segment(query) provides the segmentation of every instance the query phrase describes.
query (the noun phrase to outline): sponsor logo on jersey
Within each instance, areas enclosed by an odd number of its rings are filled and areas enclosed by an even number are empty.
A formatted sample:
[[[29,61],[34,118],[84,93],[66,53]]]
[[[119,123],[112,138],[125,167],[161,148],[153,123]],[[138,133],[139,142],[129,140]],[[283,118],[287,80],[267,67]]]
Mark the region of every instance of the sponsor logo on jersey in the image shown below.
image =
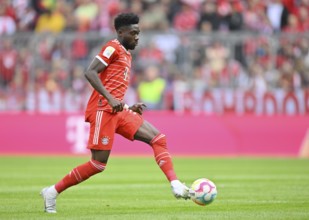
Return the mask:
[[[111,46],[108,46],[108,48],[107,46],[103,52],[103,56],[107,57],[105,58],[110,58],[113,53],[115,50],[116,49]]]

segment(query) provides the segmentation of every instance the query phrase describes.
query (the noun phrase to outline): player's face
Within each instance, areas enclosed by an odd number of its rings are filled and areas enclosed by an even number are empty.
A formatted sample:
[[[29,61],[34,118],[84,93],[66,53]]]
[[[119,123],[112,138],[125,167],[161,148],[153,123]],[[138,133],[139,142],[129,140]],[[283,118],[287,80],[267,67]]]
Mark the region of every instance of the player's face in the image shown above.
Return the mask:
[[[138,43],[140,30],[138,24],[134,24],[126,27],[121,28],[121,30],[119,30],[118,35],[120,39],[122,45],[128,50],[134,50]]]

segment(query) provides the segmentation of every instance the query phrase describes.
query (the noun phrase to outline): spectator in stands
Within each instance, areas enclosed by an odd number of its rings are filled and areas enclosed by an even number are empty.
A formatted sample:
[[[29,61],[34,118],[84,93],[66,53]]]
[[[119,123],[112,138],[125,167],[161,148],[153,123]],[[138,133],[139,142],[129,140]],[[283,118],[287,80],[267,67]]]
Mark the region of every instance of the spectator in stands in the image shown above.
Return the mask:
[[[130,4],[130,10],[131,12],[139,15],[143,14],[144,9],[145,10],[143,6],[143,1],[137,0],[132,0]],[[163,8],[163,4],[159,4],[162,6]]]
[[[74,12],[75,17],[77,20],[79,27],[79,29],[87,30],[91,29],[91,28],[95,22],[95,20],[97,17],[99,13],[99,8],[97,4],[91,0],[80,0],[79,3]]]
[[[8,39],[4,39],[1,43],[2,43],[0,50],[0,85],[3,86],[8,86],[13,79],[15,74],[18,57],[18,53],[16,49],[13,46],[11,39],[7,38]]]
[[[217,4],[216,6],[215,2],[209,1],[205,1],[202,5],[200,16],[199,20],[197,24],[197,29],[203,32],[207,32],[216,31],[219,29],[221,21],[221,19],[217,12]]]
[[[279,69],[281,76],[279,83],[280,88],[282,88],[287,91],[292,91],[301,88],[301,78],[299,73],[295,71],[294,64],[293,66],[293,61],[289,61],[291,62],[287,62],[283,63],[283,65],[279,67]]]
[[[291,13],[288,17],[288,23],[286,27],[284,27],[283,32],[290,33],[297,33],[304,32],[304,30],[298,19],[296,15],[292,14]]]
[[[29,48],[25,47],[23,48],[19,48],[18,55],[18,60],[16,66],[17,69],[20,74],[19,78],[20,78],[22,83],[20,86],[21,88],[25,90],[26,89],[29,82],[30,77],[31,73],[31,69],[34,64],[33,59],[32,53],[31,53]]]
[[[295,71],[299,73],[301,80],[301,84],[302,88],[308,88],[309,84],[309,43],[307,39],[303,38],[300,41],[299,39],[298,46],[299,52],[296,56],[298,57],[295,60]]]
[[[195,30],[199,19],[199,14],[194,10],[192,6],[186,3],[181,3],[181,9],[176,14],[173,21],[173,28],[178,31],[191,31]]]
[[[9,94],[9,98],[7,104],[7,109],[5,110],[9,110],[16,111],[16,110],[21,111],[25,110],[25,84],[26,86],[24,79],[25,81],[23,70],[20,66],[16,66],[16,71],[15,69],[14,77],[7,88],[7,93]]]
[[[231,31],[239,31],[243,29],[243,22],[244,24],[243,17],[243,7],[241,3],[237,1],[236,2],[232,2],[230,3],[231,7],[231,11],[225,18],[228,28]]]
[[[7,102],[7,98],[8,98],[6,93],[1,89],[0,90],[0,112],[3,111],[7,110],[7,105],[6,107]]]
[[[264,94],[267,90],[267,83],[265,79],[263,67],[259,64],[258,63],[254,63],[250,65],[249,70],[250,78],[249,89],[250,89],[259,95],[260,95]]]
[[[30,3],[36,12],[38,16],[49,11],[53,10],[55,8],[57,1],[53,0],[29,0],[32,2]],[[61,1],[63,0],[59,0]]]
[[[161,78],[160,75],[159,70],[160,72],[159,67],[151,65],[153,66],[148,66],[145,70],[145,77],[139,84],[137,89],[140,100],[142,102],[146,105],[148,109],[157,110],[162,108],[162,101],[163,93],[165,89],[166,85],[166,83],[165,79]]]
[[[305,7],[308,11],[309,9],[309,0],[300,0],[299,6]]]
[[[282,0],[271,0],[266,6],[266,13],[272,27],[275,32],[280,32],[286,26],[288,22],[288,18],[289,14],[288,10],[282,2]]]
[[[214,41],[205,51],[206,55],[206,59],[207,59],[209,64],[210,72],[214,85],[219,86],[220,84],[220,79],[223,73],[223,71],[226,65],[227,65],[227,61],[230,54],[230,52],[227,47],[225,47],[222,43],[218,41]]]
[[[295,3],[298,3],[294,0],[282,0],[282,2],[287,9],[289,13],[295,13],[295,12],[297,8],[297,4]]]
[[[255,56],[254,56],[257,62],[263,66],[268,66],[266,65],[270,62],[272,62],[272,58],[271,45],[267,38],[265,37],[260,37],[255,40],[259,43],[259,45],[255,51]]]
[[[164,55],[162,51],[158,48],[156,46],[155,42],[151,41],[147,46],[148,47],[144,47],[139,50],[139,57],[138,61],[139,65],[144,67],[150,64],[154,64],[159,65],[164,61]]]
[[[11,35],[15,33],[16,31],[16,24],[14,19],[7,13],[5,5],[3,7],[3,4],[0,8],[0,36],[3,35]]]
[[[170,30],[168,24],[164,23],[166,24],[162,25],[162,29],[159,33],[154,36],[153,41],[156,47],[162,52],[164,56],[164,60],[171,62],[175,62],[176,57],[174,51],[179,47],[180,41],[179,36],[170,32]]]
[[[298,16],[299,22],[301,26],[301,29],[305,32],[307,32],[309,29],[309,7],[307,8],[304,6],[300,6],[298,12],[299,10]]]
[[[162,25],[169,25],[168,22],[166,15],[164,12],[162,5],[156,2],[151,2],[146,4],[146,9],[144,13],[142,14],[141,18],[141,22],[140,27],[144,30],[159,30],[163,28]]]
[[[265,12],[265,9],[264,4],[256,0],[248,0],[248,7],[244,12],[244,22],[247,30],[252,31],[263,33],[272,33],[272,27],[269,21]]]
[[[38,58],[39,60],[45,62],[43,61],[50,62],[52,58],[52,54],[54,47],[56,41],[54,37],[45,32],[45,33],[41,35],[42,37],[42,38],[38,43],[37,41],[36,51],[39,56]]]
[[[11,3],[13,10],[15,10],[16,21],[17,31],[31,31],[34,29],[35,21],[37,15],[36,12],[29,1],[25,0],[15,0],[10,2],[13,2]]]
[[[18,31],[32,31],[34,29],[36,16],[35,12],[30,6],[26,7],[24,12],[21,15],[18,20]]]
[[[62,9],[61,11],[64,17],[66,22],[65,27],[63,31],[66,32],[71,32],[78,31],[78,21],[75,17],[74,13],[74,9],[73,2],[71,1],[69,2],[65,2],[65,4],[63,4]]]
[[[218,8],[217,6],[217,12],[221,18],[221,24],[219,29],[222,31],[228,31],[228,24],[225,18],[230,14],[231,14],[231,5],[229,1],[225,0],[221,0],[217,1]]]
[[[48,76],[53,76],[51,79],[57,84],[57,88],[62,91],[70,87],[72,78],[71,79],[70,73],[67,67],[65,59],[57,59],[53,61],[50,70],[50,74],[49,72]]]
[[[47,75],[46,79],[45,84],[38,84],[38,91],[37,96],[38,106],[38,110],[41,112],[58,112],[62,109],[62,99],[61,88],[57,82],[57,76],[58,75],[53,72],[51,72]]]
[[[191,78],[190,76],[189,84],[191,88],[192,92],[192,95],[197,102],[198,103],[202,103],[203,101],[203,97],[204,93],[209,85],[203,80],[202,72],[200,68],[197,67],[193,69],[193,72]],[[195,105],[197,106],[192,106],[194,112],[195,111],[201,111],[201,107],[202,108],[204,107],[200,105]]]
[[[39,16],[35,27],[35,31],[38,32],[58,33],[63,31],[65,28],[66,23],[64,15],[59,11],[59,8],[54,9],[56,10],[48,10],[44,13]]]
[[[176,48],[175,53],[176,58],[175,60],[175,64],[180,68],[178,69],[182,69],[182,71],[188,74],[191,72],[191,67],[192,69],[193,62],[190,62],[191,58],[196,54],[193,54],[187,51],[191,51],[190,45],[190,41],[188,37],[186,36],[181,36],[179,46]]]
[[[269,90],[276,89],[278,86],[279,80],[281,76],[280,77],[280,72],[278,70],[275,66],[274,63],[270,62],[264,66],[265,75],[264,73],[264,75],[267,86],[267,87]]]
[[[117,0],[96,0],[98,1],[94,1],[97,3],[99,12],[96,18],[92,21],[91,26],[92,29],[97,30],[104,35],[107,34],[111,33],[113,31],[112,18],[122,10],[121,6],[122,7],[124,7],[128,6],[124,3],[122,4]]]
[[[70,49],[71,56],[73,59],[74,63],[82,65],[85,65],[87,61],[87,57],[89,49],[88,45],[86,41],[82,36],[82,33],[78,32],[77,34],[76,32],[76,37],[72,40],[71,51]]]

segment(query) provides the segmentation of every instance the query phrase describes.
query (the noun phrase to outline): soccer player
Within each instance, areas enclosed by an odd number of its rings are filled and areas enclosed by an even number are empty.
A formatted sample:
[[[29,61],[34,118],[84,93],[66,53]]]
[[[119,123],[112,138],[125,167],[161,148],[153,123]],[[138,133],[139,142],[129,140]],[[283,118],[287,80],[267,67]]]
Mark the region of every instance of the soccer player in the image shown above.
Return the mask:
[[[174,170],[172,160],[167,148],[166,138],[164,134],[160,133],[154,126],[142,118],[143,111],[146,106],[142,103],[137,103],[130,107],[123,103],[123,99],[129,83],[132,56],[129,51],[135,49],[138,43],[140,30],[138,25],[139,21],[139,17],[132,13],[122,13],[117,16],[114,21],[114,25],[117,33],[117,38],[107,42],[93,60],[85,72],[85,76],[94,89],[94,90],[89,100],[85,114],[85,120],[90,123],[90,134],[87,148],[90,149],[92,157],[88,162],[78,166],[54,185],[42,189],[41,194],[44,200],[45,211],[49,213],[56,213],[56,199],[58,195],[71,186],[78,184],[92,176],[105,170],[113,143],[115,132],[130,140],[137,140],[142,141],[148,144],[152,147],[155,159],[160,168],[170,183],[173,193],[176,198],[189,198],[189,191],[188,187],[179,181]]]

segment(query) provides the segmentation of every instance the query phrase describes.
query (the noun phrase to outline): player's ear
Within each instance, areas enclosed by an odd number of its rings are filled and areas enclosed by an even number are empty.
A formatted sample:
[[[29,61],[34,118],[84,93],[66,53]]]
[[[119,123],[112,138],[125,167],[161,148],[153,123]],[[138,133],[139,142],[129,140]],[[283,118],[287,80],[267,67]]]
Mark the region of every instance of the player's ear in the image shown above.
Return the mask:
[[[123,27],[120,27],[117,31],[118,36],[122,37],[122,36],[124,32]]]

